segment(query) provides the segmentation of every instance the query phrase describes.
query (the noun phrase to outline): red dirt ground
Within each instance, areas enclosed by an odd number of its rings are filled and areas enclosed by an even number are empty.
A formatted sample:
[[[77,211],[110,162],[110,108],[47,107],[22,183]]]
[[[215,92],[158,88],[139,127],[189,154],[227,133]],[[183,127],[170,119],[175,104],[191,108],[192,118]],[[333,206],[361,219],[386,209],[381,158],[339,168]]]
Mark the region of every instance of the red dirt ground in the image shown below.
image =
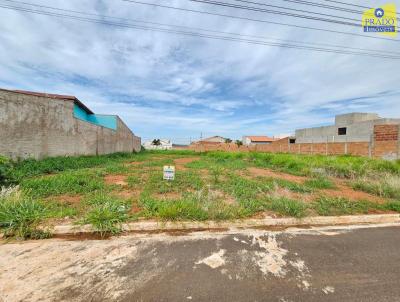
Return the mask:
[[[200,157],[190,157],[188,158],[179,158],[174,160],[175,166],[176,164],[176,169],[184,170],[188,169],[184,166],[189,163],[200,159]]]
[[[268,169],[259,168],[253,167],[251,167],[247,169],[251,174],[251,175],[255,177],[260,176],[267,177],[278,178],[298,183],[303,183],[306,179],[307,181],[307,177],[297,176],[285,173],[273,171]]]
[[[104,179],[106,184],[113,185],[127,186],[127,182],[125,181],[126,177],[125,175],[106,175]]]
[[[65,203],[71,205],[78,204],[81,202],[82,198],[82,196],[78,195],[61,195],[51,198],[54,199],[60,202]]]
[[[181,194],[177,192],[167,192],[165,193],[155,193],[154,196],[155,198],[163,200],[177,200],[181,198]]]

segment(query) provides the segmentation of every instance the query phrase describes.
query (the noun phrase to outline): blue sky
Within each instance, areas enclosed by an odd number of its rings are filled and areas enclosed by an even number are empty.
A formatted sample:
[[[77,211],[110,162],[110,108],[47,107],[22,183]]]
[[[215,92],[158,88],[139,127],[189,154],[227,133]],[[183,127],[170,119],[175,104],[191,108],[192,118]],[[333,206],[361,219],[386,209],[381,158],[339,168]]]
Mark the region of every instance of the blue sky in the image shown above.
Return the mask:
[[[120,115],[134,132],[146,140],[152,138],[172,138],[175,143],[187,143],[189,138],[198,139],[202,132],[203,136],[220,135],[238,139],[243,135],[279,135],[293,133],[295,129],[332,123],[335,114],[354,111],[375,112],[388,117],[400,117],[400,60],[389,60],[377,58],[314,52],[208,39],[109,26],[12,11],[0,7],[0,87],[75,95],[97,113]],[[27,2],[104,15],[267,37],[318,43],[325,43],[386,51],[400,52],[400,43],[396,42],[327,33],[191,13],[152,7],[115,0],[80,0],[60,1],[26,0]],[[217,7],[183,0],[144,0],[150,2],[241,16],[358,33],[362,33],[360,28],[353,28],[334,24]],[[360,1],[358,3],[375,7],[386,2]],[[314,7],[290,4],[291,8],[319,10]],[[274,0],[267,3],[288,7],[290,3]],[[327,13],[345,15],[337,11],[318,10]],[[358,15],[346,15],[360,19]]]

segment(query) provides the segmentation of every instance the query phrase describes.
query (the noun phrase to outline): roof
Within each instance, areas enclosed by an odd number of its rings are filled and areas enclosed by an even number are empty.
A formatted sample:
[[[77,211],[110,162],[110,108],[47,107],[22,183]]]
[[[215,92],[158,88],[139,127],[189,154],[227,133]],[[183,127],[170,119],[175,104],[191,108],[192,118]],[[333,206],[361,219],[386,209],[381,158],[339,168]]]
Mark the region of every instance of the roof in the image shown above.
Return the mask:
[[[74,102],[88,113],[91,114],[95,114],[75,96],[67,95],[53,94],[38,92],[27,91],[21,90],[16,90],[0,89],[0,90],[17,93],[35,96],[63,100],[75,101]]]
[[[221,136],[213,136],[211,137],[203,138],[199,141],[205,141],[215,138],[220,138],[224,140],[225,140],[225,138]]]
[[[248,138],[253,142],[272,142],[276,140],[277,139],[266,136],[245,136]]]

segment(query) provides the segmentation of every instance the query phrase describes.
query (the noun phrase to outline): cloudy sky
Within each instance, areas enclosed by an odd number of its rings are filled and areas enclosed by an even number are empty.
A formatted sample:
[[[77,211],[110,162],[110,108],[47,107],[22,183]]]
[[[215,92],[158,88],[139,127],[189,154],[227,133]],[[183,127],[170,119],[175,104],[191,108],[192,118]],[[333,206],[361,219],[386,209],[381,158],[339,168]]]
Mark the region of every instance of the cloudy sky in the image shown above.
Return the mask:
[[[134,132],[145,139],[158,137],[171,138],[177,143],[186,143],[201,136],[221,135],[237,139],[243,135],[277,135],[291,133],[297,128],[330,124],[334,115],[353,111],[375,112],[388,117],[400,117],[400,60],[292,49],[183,35],[132,28],[132,25],[162,27],[158,25],[134,22],[143,21],[190,27],[198,30],[172,27],[181,31],[197,32],[201,29],[249,35],[241,39],[273,42],[277,39],[313,43],[339,45],[349,47],[376,50],[380,53],[400,52],[400,42],[346,35],[230,18],[151,6],[118,0],[25,0],[25,2],[104,16],[99,17],[92,15],[92,19],[130,25],[121,27],[51,16],[47,16],[12,10],[0,7],[0,87],[75,95],[97,113],[120,115]],[[361,28],[331,23],[218,6],[184,0],[141,0],[145,2],[248,18],[363,34]],[[256,0],[265,3],[312,12],[328,14],[361,20],[361,15],[292,3],[282,0]],[[84,17],[88,16],[41,8],[0,0],[0,6],[15,6]],[[359,4],[376,7],[386,2],[358,1]],[[324,0],[312,1],[329,5],[340,5]],[[202,31],[208,36],[222,34]],[[238,4],[236,0],[220,0]],[[125,19],[109,19],[105,16]],[[378,37],[375,33],[366,35]],[[400,7],[400,0],[395,3]]]

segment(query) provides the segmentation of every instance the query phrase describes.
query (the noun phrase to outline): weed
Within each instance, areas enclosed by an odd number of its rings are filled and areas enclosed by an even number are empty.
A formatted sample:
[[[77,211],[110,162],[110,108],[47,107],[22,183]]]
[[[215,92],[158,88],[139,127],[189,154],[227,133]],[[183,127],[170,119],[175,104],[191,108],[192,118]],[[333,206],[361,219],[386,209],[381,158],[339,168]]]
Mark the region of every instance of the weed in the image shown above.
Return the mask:
[[[272,181],[280,187],[285,188],[291,191],[301,193],[310,193],[313,191],[313,187],[309,186],[305,184],[301,184],[282,179],[275,179],[271,178],[270,181]]]
[[[129,175],[126,180],[127,182],[129,187],[135,187],[141,183],[141,178],[136,175]]]
[[[316,189],[333,189],[336,187],[332,181],[327,178],[322,177],[319,177],[315,178],[309,179],[304,182],[304,185],[309,188]]]
[[[85,216],[83,222],[91,224],[95,230],[95,231],[99,232],[102,237],[108,234],[115,234],[121,232],[121,224],[127,220],[128,216],[127,212],[129,207],[125,200],[120,199],[115,197],[116,196],[109,195],[105,192],[100,191],[88,195],[85,200],[85,203],[89,205],[90,207]]]
[[[26,179],[21,182],[21,188],[26,191],[31,191],[34,197],[45,197],[53,195],[86,193],[97,190],[105,189],[102,177],[102,174],[96,173],[92,171],[68,171],[59,174],[35,178],[30,178]]]
[[[4,229],[4,233],[6,237],[10,237],[15,236],[16,238],[31,239],[39,239],[46,238],[50,236],[49,232],[38,229],[38,225],[48,216],[48,210],[44,204],[24,194],[19,191],[15,191],[8,195],[0,196],[0,227]]]
[[[380,206],[371,202],[365,201],[351,201],[347,199],[343,198],[333,197],[319,197],[314,203],[314,208],[319,215],[326,216],[332,215],[332,216],[349,214],[362,213],[366,214],[371,209],[378,209]]]
[[[56,173],[69,170],[77,170],[115,163],[131,160],[135,159],[138,155],[130,153],[115,153],[110,155],[92,156],[64,157],[54,157],[41,160],[29,159],[16,163],[13,172],[13,176],[19,181],[25,178],[29,177]]]
[[[393,211],[400,212],[400,201],[390,201],[388,202],[384,205],[385,209],[390,210],[388,211]]]
[[[304,217],[306,214],[306,205],[304,202],[300,201],[293,200],[285,197],[280,197],[276,198],[272,198],[271,202],[268,207],[272,210],[284,215],[300,218]]]
[[[212,177],[213,181],[213,182],[215,185],[219,183],[221,179],[220,180],[222,173],[223,175],[223,168],[219,166],[214,166],[210,169],[210,173]]]
[[[14,177],[12,176],[12,172],[13,166],[10,160],[5,157],[1,156],[0,157],[0,189],[2,186],[9,185],[15,183]]]
[[[381,197],[392,198],[400,198],[400,176],[395,176],[386,174],[378,179],[365,178],[359,179],[352,183],[352,187],[356,190],[364,191]]]

